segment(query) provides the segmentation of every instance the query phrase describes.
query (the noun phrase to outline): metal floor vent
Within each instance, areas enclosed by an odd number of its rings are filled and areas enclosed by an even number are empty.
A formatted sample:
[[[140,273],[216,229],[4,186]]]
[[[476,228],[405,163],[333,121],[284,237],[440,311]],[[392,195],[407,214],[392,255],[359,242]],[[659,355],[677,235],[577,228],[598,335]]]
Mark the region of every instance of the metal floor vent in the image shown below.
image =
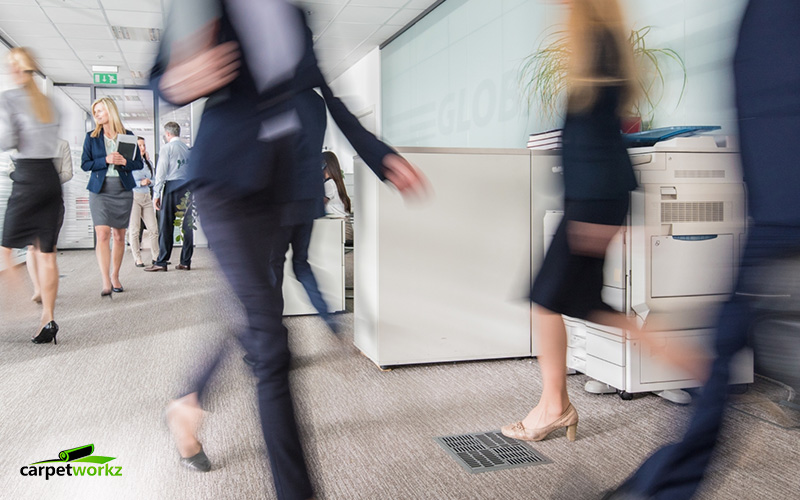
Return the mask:
[[[501,470],[547,463],[552,463],[552,461],[540,454],[526,443],[506,437],[498,431],[484,433],[468,434],[440,437],[434,438],[461,466],[471,473]]]

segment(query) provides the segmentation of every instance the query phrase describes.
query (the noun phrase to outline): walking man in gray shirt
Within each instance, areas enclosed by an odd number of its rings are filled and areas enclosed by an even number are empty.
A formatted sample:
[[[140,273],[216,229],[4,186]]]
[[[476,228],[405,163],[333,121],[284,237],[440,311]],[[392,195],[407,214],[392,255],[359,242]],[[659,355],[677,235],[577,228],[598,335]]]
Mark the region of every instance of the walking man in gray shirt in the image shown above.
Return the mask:
[[[190,270],[193,251],[193,230],[191,217],[187,216],[191,213],[192,197],[187,191],[186,170],[189,158],[189,149],[180,139],[180,126],[174,122],[169,122],[164,125],[164,139],[166,143],[162,149],[158,160],[153,197],[154,208],[159,211],[159,254],[157,260],[150,266],[143,269],[148,272],[167,271],[167,264],[171,256],[174,240],[174,223],[178,206],[186,195],[186,215],[183,219],[182,227],[183,233],[183,244],[181,252],[180,263],[174,267],[180,270]]]

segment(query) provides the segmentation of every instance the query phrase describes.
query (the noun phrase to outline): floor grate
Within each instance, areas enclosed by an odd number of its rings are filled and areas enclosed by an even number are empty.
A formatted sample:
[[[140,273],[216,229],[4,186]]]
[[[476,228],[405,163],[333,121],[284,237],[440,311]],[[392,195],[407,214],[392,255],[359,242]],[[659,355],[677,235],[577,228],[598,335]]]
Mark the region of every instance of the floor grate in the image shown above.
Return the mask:
[[[471,473],[477,473],[549,463],[553,462],[540,454],[526,443],[504,436],[498,430],[486,433],[468,434],[440,437],[434,438],[461,466]]]

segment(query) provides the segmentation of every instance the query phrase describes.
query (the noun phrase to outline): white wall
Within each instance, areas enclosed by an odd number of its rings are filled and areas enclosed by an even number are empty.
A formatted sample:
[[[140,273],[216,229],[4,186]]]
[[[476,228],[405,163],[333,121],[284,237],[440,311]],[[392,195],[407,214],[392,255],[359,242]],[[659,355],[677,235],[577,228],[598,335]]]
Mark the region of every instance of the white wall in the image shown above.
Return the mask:
[[[381,110],[380,102],[381,98],[381,88],[380,51],[376,48],[336,79],[329,84],[335,95],[341,98],[351,112],[358,117],[368,130],[380,136]],[[349,187],[351,183],[347,177],[352,177],[354,151],[329,114],[328,123],[324,144],[325,148],[332,151],[336,154],[345,173],[345,180]],[[347,190],[352,196],[352,190]]]
[[[395,146],[468,147],[524,147],[528,134],[561,125],[560,120],[544,117],[536,108],[528,110],[518,84],[519,69],[525,57],[537,48],[546,30],[562,29],[566,11],[561,3],[538,0],[448,0],[385,48],[381,53],[383,133]],[[688,125],[721,125],[726,132],[736,132],[729,64],[734,50],[739,21],[747,0],[621,0],[632,28],[652,26],[647,42],[649,47],[671,48],[681,56],[687,65],[689,78],[683,101],[676,107],[680,84],[677,66],[667,64],[669,90],[656,114],[653,126]]]

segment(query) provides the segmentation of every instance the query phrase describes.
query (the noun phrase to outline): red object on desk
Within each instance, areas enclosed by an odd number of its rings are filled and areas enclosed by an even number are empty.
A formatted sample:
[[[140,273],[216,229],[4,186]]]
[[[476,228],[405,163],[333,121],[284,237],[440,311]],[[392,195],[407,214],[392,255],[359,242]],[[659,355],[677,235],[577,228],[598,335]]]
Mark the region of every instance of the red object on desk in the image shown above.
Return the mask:
[[[621,131],[623,133],[634,133],[641,132],[642,128],[642,120],[640,116],[630,116],[622,118]]]

